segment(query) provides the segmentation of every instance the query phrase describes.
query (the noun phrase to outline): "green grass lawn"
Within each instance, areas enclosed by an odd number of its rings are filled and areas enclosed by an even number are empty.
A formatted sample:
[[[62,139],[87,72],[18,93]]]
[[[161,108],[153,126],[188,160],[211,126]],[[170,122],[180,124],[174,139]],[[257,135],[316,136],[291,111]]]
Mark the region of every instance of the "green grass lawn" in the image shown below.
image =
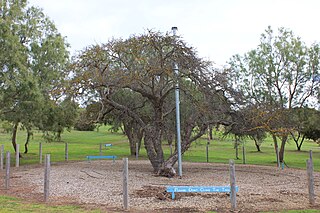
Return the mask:
[[[99,132],[95,131],[89,132],[81,132],[77,131],[65,132],[62,136],[62,142],[45,142],[41,132],[35,132],[32,140],[30,141],[28,154],[22,154],[23,158],[20,161],[20,165],[33,164],[39,163],[39,144],[41,141],[43,148],[43,154],[51,154],[51,162],[65,161],[65,142],[68,142],[69,152],[69,161],[82,160],[86,160],[86,155],[99,155],[99,149],[100,143],[113,143],[112,147],[107,149],[103,148],[103,155],[116,155],[120,159],[124,157],[134,158],[130,153],[128,140],[122,133],[111,133],[106,126],[100,128]],[[4,196],[0,196],[0,212],[60,212],[77,212],[86,211],[75,206],[50,206],[39,204],[26,203],[18,199]],[[320,148],[316,143],[306,140],[302,147],[302,151],[296,151],[295,143],[289,140],[286,146],[285,157],[286,164],[290,167],[304,169],[306,168],[306,161],[309,157],[309,150],[313,150],[313,157],[314,167],[316,171],[320,171]],[[209,162],[228,163],[229,159],[235,159],[236,164],[243,164],[242,153],[242,146],[239,150],[239,159],[236,159],[233,138],[229,137],[223,137],[217,133],[209,146]],[[246,164],[252,164],[276,166],[276,160],[273,143],[270,137],[261,145],[261,152],[257,152],[254,143],[250,139],[245,140],[246,160]],[[204,138],[193,143],[189,150],[183,156],[183,161],[202,162],[206,162],[206,146],[207,140]],[[11,144],[11,136],[0,131],[0,145],[4,143],[5,151],[13,152],[13,148]],[[17,141],[20,145],[20,151],[24,152],[24,144],[26,133],[23,131],[19,131]],[[139,159],[147,159],[146,152],[144,148],[140,151]],[[169,146],[164,143],[164,152],[167,157],[170,153]],[[13,153],[10,160],[13,166],[15,163],[15,158]],[[311,210],[305,211],[292,211],[295,212],[316,212]]]
[[[62,142],[45,142],[41,132],[34,132],[34,136],[29,145],[29,150],[28,154],[23,154],[20,165],[39,163],[39,142],[42,142],[43,154],[50,154],[52,162],[64,161],[65,157],[65,142],[68,142],[69,156],[69,160],[85,160],[87,155],[99,155],[99,149],[100,143],[113,143],[112,147],[107,149],[103,147],[103,155],[115,155],[119,158],[127,157],[131,158],[129,148],[127,137],[120,133],[112,133],[108,131],[108,127],[100,127],[100,131],[84,132],[77,131],[65,132],[62,136]],[[285,162],[289,167],[296,168],[305,168],[306,160],[309,156],[309,150],[313,150],[313,155],[314,167],[316,171],[320,171],[320,147],[315,143],[311,141],[305,141],[302,147],[302,151],[296,151],[295,143],[290,139],[286,145],[285,158]],[[228,163],[229,159],[235,159],[236,163],[243,164],[242,149],[241,145],[239,151],[239,159],[236,158],[233,140],[231,137],[223,137],[215,134],[215,139],[210,142],[209,149],[209,162]],[[270,137],[261,145],[261,152],[257,152],[254,142],[249,139],[245,140],[246,160],[246,164],[254,164],[276,166],[276,158],[273,143]],[[202,162],[206,162],[206,146],[207,140],[204,138],[193,143],[187,152],[183,156],[183,161]],[[9,151],[13,153],[13,148],[10,141],[11,135],[0,132],[0,145],[5,144],[5,151]],[[24,152],[25,131],[19,131],[17,141],[20,145],[20,151]],[[147,159],[146,151],[142,147],[139,157],[141,159]],[[170,153],[169,146],[164,143],[164,152],[167,157]],[[15,157],[12,153],[11,159],[14,164]]]
[[[51,213],[85,213],[83,212],[97,213],[101,211],[99,210],[87,210],[77,206],[67,205],[60,205],[52,206],[43,204],[29,203],[17,198],[6,196],[0,196],[0,212],[3,213],[9,213],[17,212],[21,213],[28,212]]]
[[[311,141],[305,141],[302,147],[302,151],[297,151],[294,141],[289,140],[286,145],[285,158],[285,162],[288,167],[293,168],[299,168],[306,169],[306,161],[309,157],[309,150],[312,150],[313,156],[314,168],[316,171],[320,171],[320,147],[315,143]],[[209,146],[209,162],[227,163],[229,159],[235,159],[236,164],[243,164],[242,146],[239,147],[239,159],[236,159],[236,152],[234,147],[233,138],[218,138],[212,141]],[[245,151],[246,163],[248,164],[265,165],[276,166],[276,157],[273,142],[271,138],[268,138],[261,146],[261,152],[257,152],[254,142],[249,139],[245,140]],[[206,139],[201,139],[193,144],[188,151],[184,154],[183,159],[187,161],[206,162]]]

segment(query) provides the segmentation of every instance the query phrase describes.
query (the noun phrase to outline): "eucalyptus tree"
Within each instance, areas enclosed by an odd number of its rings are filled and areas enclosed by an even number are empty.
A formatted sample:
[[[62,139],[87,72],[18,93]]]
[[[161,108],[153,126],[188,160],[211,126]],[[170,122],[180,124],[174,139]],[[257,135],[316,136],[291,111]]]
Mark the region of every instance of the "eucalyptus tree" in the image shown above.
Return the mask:
[[[61,90],[62,80],[66,75],[64,68],[68,61],[68,57],[67,45],[64,39],[58,32],[53,22],[43,13],[41,9],[34,7],[27,7],[27,0],[3,0],[0,4],[0,77],[0,117],[13,123],[12,139],[12,143],[15,149],[17,129],[20,123],[29,127],[36,123],[40,122],[43,109],[46,105],[45,102],[49,100],[55,100],[61,96]]]
[[[182,138],[182,154],[186,151],[192,142],[204,134],[209,124],[214,123],[224,115],[230,105],[224,96],[224,90],[225,86],[222,81],[213,74],[209,63],[199,58],[193,49],[176,37],[151,31],[145,34],[131,37],[125,40],[121,39],[114,39],[105,44],[92,46],[83,51],[74,61],[74,68],[75,76],[73,81],[74,90],[93,99],[99,99],[103,107],[112,107],[128,116],[144,130],[144,145],[149,159],[155,171],[160,175],[171,176],[175,173],[173,167],[178,158],[176,151],[165,160],[162,145],[163,132],[166,121],[175,111],[175,105],[171,95],[174,91],[176,81],[180,81],[180,89],[185,96],[184,100],[190,104],[186,109],[190,110],[189,124]],[[141,107],[144,103],[148,105],[148,113],[142,113],[140,108],[127,105],[117,100],[116,94],[124,89],[141,97]],[[172,69],[173,62],[177,62],[179,66],[179,75],[176,77]],[[185,116],[183,110],[180,115]],[[193,134],[196,128],[198,133]],[[220,102],[211,103],[215,100]]]
[[[39,128],[44,133],[43,136],[47,141],[61,141],[61,136],[66,128],[69,132],[76,122],[78,115],[78,105],[71,97],[67,97],[62,101],[58,101],[50,100],[46,101],[45,105],[42,110],[42,116],[38,123],[37,122],[35,126]]]
[[[290,115],[286,110],[298,107],[302,107],[307,106],[314,107],[315,102],[313,101],[317,96],[319,92],[319,80],[317,80],[319,73],[319,44],[313,44],[309,47],[298,37],[294,35],[292,31],[284,28],[279,28],[276,35],[270,27],[261,36],[260,43],[257,48],[250,51],[242,56],[238,55],[234,55],[230,61],[229,79],[232,86],[245,94],[248,104],[253,104],[257,105],[266,112],[264,127],[273,135],[276,148],[277,146],[277,137],[281,138],[280,161],[283,162],[285,146],[288,136],[292,130],[290,124],[288,123]]]

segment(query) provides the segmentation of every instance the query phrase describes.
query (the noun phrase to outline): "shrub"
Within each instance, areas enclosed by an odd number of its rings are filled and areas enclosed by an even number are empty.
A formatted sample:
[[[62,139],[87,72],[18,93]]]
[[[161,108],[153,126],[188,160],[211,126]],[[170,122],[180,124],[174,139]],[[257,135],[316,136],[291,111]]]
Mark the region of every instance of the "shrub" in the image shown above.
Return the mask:
[[[96,127],[96,125],[92,123],[88,123],[84,121],[81,119],[79,119],[76,123],[74,127],[76,130],[81,131],[94,131]]]

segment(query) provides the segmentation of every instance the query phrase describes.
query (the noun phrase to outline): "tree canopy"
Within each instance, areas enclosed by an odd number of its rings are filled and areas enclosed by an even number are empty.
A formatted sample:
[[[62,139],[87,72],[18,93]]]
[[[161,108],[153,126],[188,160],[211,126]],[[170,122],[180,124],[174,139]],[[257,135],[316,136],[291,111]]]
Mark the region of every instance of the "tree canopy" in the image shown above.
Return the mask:
[[[168,159],[164,158],[162,147],[162,140],[166,124],[173,121],[171,117],[175,110],[173,95],[176,81],[179,81],[182,107],[181,117],[185,119],[183,128],[184,132],[182,142],[182,154],[190,147],[190,143],[204,134],[209,124],[219,122],[230,109],[230,104],[224,95],[226,88],[224,78],[218,73],[214,74],[210,63],[199,58],[194,50],[175,36],[150,31],[145,34],[133,36],[126,40],[114,39],[105,44],[92,46],[83,51],[76,59],[73,66],[75,74],[73,81],[74,90],[87,97],[101,102],[102,111],[108,107],[118,111],[130,118],[144,130],[144,144],[151,163],[156,172],[166,175],[168,171],[173,171],[172,166],[177,162],[177,152],[173,153]],[[131,97],[139,96],[140,104],[132,104],[132,99],[120,100],[118,95],[120,91],[130,93]],[[179,76],[175,76],[172,65],[176,61],[179,65]],[[147,111],[141,113],[142,108]]]
[[[315,43],[308,47],[299,37],[294,35],[292,31],[284,28],[279,28],[277,34],[269,27],[261,36],[260,43],[257,48],[250,51],[242,56],[238,55],[234,55],[230,61],[230,69],[228,73],[230,84],[234,88],[245,95],[247,103],[246,105],[258,105],[261,110],[269,114],[265,118],[265,128],[272,134],[281,138],[280,160],[283,161],[285,144],[292,127],[289,122],[290,113],[288,113],[287,109],[307,107],[315,107],[317,103],[316,99],[319,93],[319,82],[318,78],[319,74],[319,44]]]
[[[26,126],[31,126],[40,123],[44,113],[48,101],[56,101],[62,96],[63,82],[67,74],[65,69],[69,59],[68,46],[65,40],[57,30],[53,22],[44,14],[42,10],[36,7],[27,7],[27,1],[23,0],[16,1],[10,0],[5,0],[0,3],[0,77],[0,118],[9,121],[13,124],[13,137],[12,141],[14,148],[16,143],[15,136],[17,128],[20,123]]]

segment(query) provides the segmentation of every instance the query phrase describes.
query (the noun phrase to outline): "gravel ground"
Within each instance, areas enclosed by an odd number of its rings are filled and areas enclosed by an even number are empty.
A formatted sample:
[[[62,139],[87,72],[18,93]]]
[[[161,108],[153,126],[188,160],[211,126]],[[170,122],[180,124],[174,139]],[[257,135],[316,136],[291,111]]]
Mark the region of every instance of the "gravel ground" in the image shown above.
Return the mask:
[[[140,161],[131,160],[129,164],[129,212],[205,212],[209,211],[230,212],[231,205],[229,195],[225,193],[177,193],[176,200],[171,200],[171,194],[165,192],[165,186],[172,185],[224,186],[229,184],[229,166],[225,164],[197,163],[183,163],[183,178],[169,178],[154,176],[149,161]],[[108,160],[97,161],[73,162],[52,165],[50,176],[50,198],[49,203],[60,204],[76,203],[88,208],[97,207],[109,212],[122,212],[122,177],[123,163],[120,159],[114,163]],[[272,210],[297,209],[315,208],[320,210],[320,201],[316,199],[316,205],[310,206],[308,200],[308,190],[305,170],[288,169],[280,170],[275,167],[244,165],[236,165],[236,183],[239,188],[237,195],[237,212],[256,212]],[[43,185],[44,169],[40,166],[25,166],[13,169],[11,183],[12,187],[8,192],[0,188],[0,193],[14,195],[32,200],[39,201],[43,200]],[[314,173],[316,198],[320,195],[320,173]]]

